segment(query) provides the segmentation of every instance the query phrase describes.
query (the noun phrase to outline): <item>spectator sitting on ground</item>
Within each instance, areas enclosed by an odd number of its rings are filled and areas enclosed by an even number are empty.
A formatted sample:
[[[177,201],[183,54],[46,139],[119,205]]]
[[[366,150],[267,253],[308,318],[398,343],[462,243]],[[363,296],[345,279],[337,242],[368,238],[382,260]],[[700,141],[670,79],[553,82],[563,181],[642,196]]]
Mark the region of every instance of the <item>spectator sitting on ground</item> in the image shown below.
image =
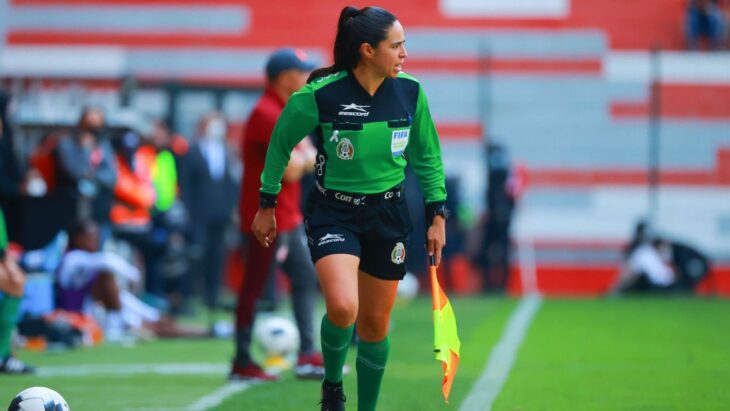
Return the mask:
[[[129,292],[118,287],[118,279],[127,281],[134,285],[139,284],[140,276],[138,269],[114,253],[99,251],[99,226],[91,220],[82,220],[75,223],[69,230],[69,246],[56,273],[56,307],[68,311],[90,313],[93,308],[91,304],[97,301],[105,310],[103,327],[106,340],[111,341],[123,341],[126,337],[126,327],[139,328],[146,322],[157,322],[160,318],[159,312],[140,301]]]
[[[613,289],[613,293],[630,292],[665,291],[672,290],[677,282],[677,275],[672,265],[671,244],[664,239],[657,236],[650,238],[645,223],[640,223],[636,233],[640,235],[635,237],[626,255],[626,259],[618,280]]]

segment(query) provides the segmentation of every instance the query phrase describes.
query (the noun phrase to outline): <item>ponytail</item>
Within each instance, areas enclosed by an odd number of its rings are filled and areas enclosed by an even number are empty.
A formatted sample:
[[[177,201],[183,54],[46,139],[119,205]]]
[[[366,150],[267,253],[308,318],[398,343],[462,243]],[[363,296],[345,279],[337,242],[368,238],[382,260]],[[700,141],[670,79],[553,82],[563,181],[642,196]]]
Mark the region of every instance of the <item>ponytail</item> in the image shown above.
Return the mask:
[[[386,10],[379,7],[367,7],[359,9],[353,6],[347,6],[342,9],[338,21],[338,28],[334,44],[333,55],[334,63],[330,66],[316,69],[309,75],[308,83],[318,78],[333,74],[343,70],[353,70],[361,59],[359,49],[361,44],[367,43],[374,47],[381,41],[386,38],[388,30],[396,20],[395,16]]]

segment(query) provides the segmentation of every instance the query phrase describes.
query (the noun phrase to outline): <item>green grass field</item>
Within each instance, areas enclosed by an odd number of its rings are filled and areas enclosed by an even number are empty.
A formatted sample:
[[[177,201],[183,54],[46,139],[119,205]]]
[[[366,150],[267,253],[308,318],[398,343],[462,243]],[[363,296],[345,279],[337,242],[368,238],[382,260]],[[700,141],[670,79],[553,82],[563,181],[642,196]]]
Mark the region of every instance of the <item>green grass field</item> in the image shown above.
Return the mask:
[[[628,299],[548,299],[543,301],[526,334],[511,371],[493,405],[494,410],[721,410],[730,407],[730,391],[726,388],[730,379],[730,300],[683,298]],[[225,376],[232,351],[232,342],[225,340],[169,340],[143,343],[131,348],[108,345],[62,353],[19,353],[21,358],[40,367],[43,375],[23,377],[0,377],[0,410],[19,391],[34,384],[55,388],[65,397],[74,411],[97,410],[171,410],[204,409],[201,400],[226,386]],[[461,362],[449,405],[444,404],[440,393],[441,365],[433,359],[430,301],[423,297],[406,304],[398,305],[393,316],[390,358],[381,395],[380,410],[457,410],[483,372],[490,353],[520,301],[507,298],[451,298],[459,323],[462,345]],[[294,379],[291,372],[285,371],[279,383],[250,386],[226,398],[215,410],[317,410],[319,383]],[[350,409],[356,409],[355,376],[353,372],[344,379]],[[355,351],[351,351],[348,363],[354,368]]]

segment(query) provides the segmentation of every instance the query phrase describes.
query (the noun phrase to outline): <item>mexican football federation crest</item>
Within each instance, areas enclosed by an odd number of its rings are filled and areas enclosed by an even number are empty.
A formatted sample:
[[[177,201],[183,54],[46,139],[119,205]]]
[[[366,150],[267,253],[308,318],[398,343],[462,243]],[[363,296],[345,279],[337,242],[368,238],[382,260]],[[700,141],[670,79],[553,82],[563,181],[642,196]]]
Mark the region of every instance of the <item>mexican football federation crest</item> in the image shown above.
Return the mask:
[[[345,138],[341,138],[336,147],[336,153],[339,158],[343,160],[351,160],[354,156],[354,147],[349,139]]]
[[[391,253],[391,259],[394,264],[402,264],[406,261],[405,260],[406,253],[404,244],[401,242],[397,242]]]

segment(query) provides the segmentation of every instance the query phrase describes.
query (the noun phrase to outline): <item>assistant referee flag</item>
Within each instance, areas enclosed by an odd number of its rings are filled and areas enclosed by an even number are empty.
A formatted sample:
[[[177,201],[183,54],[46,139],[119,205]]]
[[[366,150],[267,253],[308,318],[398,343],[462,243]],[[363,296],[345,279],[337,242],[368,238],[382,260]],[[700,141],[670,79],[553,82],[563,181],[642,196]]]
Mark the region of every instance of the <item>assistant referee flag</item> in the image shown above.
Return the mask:
[[[438,283],[434,256],[430,256],[430,271],[432,290],[432,301],[434,324],[434,351],[436,360],[442,361],[443,372],[442,391],[445,400],[448,404],[448,399],[456,373],[460,357],[460,341],[458,337],[456,319],[450,302]]]

